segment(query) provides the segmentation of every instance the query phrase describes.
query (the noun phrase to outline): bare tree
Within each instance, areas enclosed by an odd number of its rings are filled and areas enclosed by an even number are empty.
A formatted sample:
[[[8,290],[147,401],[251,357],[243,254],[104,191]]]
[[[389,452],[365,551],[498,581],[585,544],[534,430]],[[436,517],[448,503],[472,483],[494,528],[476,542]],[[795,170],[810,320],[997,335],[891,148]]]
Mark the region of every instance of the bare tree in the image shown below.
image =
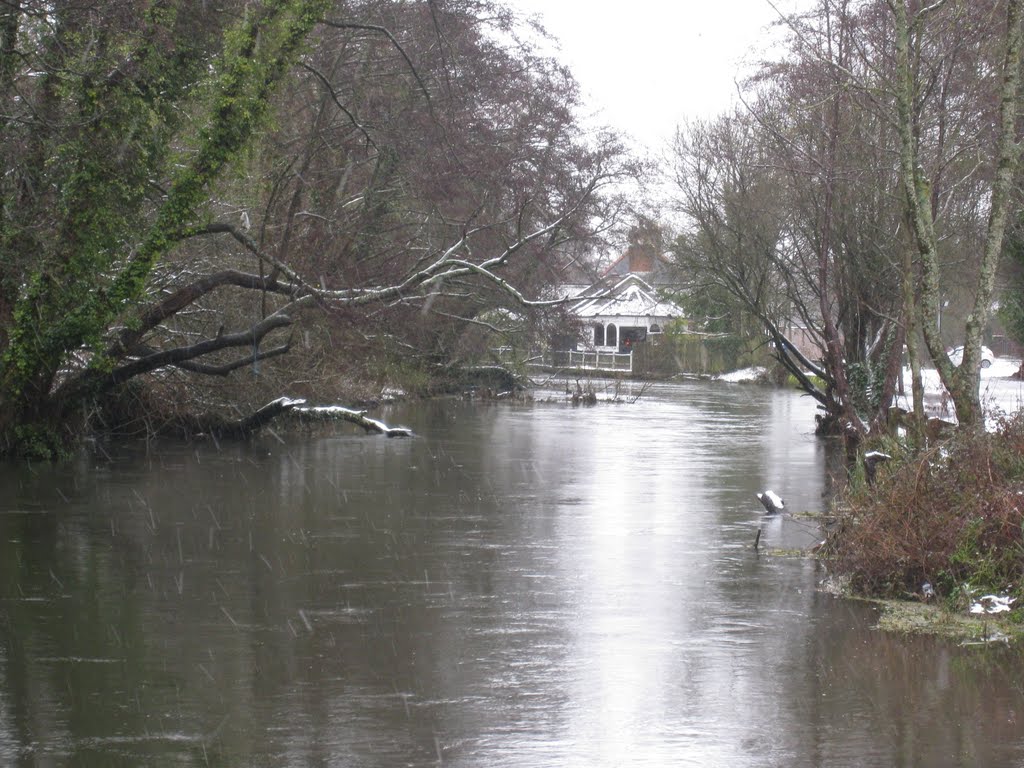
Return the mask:
[[[981,423],[980,376],[982,334],[989,318],[1019,152],[1017,121],[1021,56],[1021,5],[1019,0],[1010,0],[989,9],[989,20],[1004,19],[1004,31],[1000,39],[1001,60],[986,59],[987,49],[979,44],[973,61],[979,69],[990,62],[999,81],[994,95],[999,103],[991,125],[978,126],[983,135],[968,136],[980,150],[976,170],[965,180],[980,183],[980,197],[988,200],[986,222],[972,291],[973,305],[964,325],[964,352],[961,364],[955,368],[946,356],[937,320],[940,297],[940,239],[936,220],[941,214],[933,182],[942,178],[944,160],[963,145],[948,146],[945,134],[945,88],[937,111],[940,121],[927,136],[932,104],[928,91],[939,73],[950,72],[945,63],[952,60],[965,36],[954,34],[964,29],[961,4],[941,2],[910,10],[902,0],[888,0],[894,24],[896,76],[894,90],[900,140],[900,170],[906,210],[920,266],[921,296],[917,306],[927,348],[953,401],[960,424],[972,429]],[[926,34],[932,25],[951,25],[953,33],[931,38]],[[940,164],[932,166],[931,180],[923,162],[931,147]],[[948,43],[942,47],[933,47],[936,41]]]
[[[1018,102],[1020,24],[1018,3],[993,0],[971,5],[945,0],[924,6],[885,0],[821,0],[809,13],[784,20],[790,34],[786,55],[765,65],[747,85],[748,116],[731,120],[758,126],[750,141],[762,150],[761,165],[771,169],[782,204],[778,210],[777,281],[792,302],[791,312],[808,323],[820,345],[829,412],[860,435],[880,425],[900,379],[900,356],[906,343],[913,371],[915,409],[924,420],[917,343],[920,332],[965,427],[979,423],[979,347],[989,314],[1017,158],[1015,118]],[[940,330],[938,312],[947,299],[970,305],[963,331],[969,352],[958,369],[946,357],[943,340],[953,337],[951,321]]]
[[[688,262],[699,275],[712,277],[753,312],[773,341],[773,350],[782,365],[823,408],[820,429],[860,437],[882,422],[896,386],[902,341],[899,320],[899,276],[887,227],[895,223],[891,212],[895,177],[888,166],[878,120],[863,111],[849,85],[853,21],[844,6],[833,12],[793,21],[799,31],[792,56],[762,72],[751,84],[756,94],[742,111],[691,131],[688,140],[677,143],[677,180],[684,211],[701,235],[688,238],[690,252],[702,252],[700,263]],[[816,353],[790,339],[789,328],[797,328]]]

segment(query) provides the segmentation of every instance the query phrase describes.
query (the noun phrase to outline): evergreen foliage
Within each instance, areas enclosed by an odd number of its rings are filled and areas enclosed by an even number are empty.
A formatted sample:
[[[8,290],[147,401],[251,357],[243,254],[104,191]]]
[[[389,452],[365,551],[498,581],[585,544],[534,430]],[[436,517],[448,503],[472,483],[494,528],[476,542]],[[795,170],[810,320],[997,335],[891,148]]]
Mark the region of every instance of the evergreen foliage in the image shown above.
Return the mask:
[[[41,118],[24,124],[10,120],[3,128],[3,142],[11,155],[21,145],[29,156],[9,157],[16,171],[2,187],[4,217],[0,222],[0,251],[3,255],[4,346],[0,371],[0,442],[5,451],[33,455],[52,453],[63,441],[62,432],[76,433],[75,412],[83,404],[81,384],[72,398],[60,390],[62,368],[71,356],[87,361],[94,384],[112,369],[105,353],[105,338],[113,324],[126,322],[146,293],[146,282],[156,261],[177,243],[201,214],[210,186],[264,122],[272,93],[290,68],[310,30],[329,6],[322,1],[262,3],[225,31],[223,43],[199,32],[203,17],[185,18],[185,7],[155,2],[115,24],[102,12],[117,13],[119,5],[82,12],[72,7],[58,12],[51,22],[22,30],[22,46],[32,37],[42,50],[39,60],[47,66],[30,95]],[[184,118],[190,115],[200,126],[196,131]]]

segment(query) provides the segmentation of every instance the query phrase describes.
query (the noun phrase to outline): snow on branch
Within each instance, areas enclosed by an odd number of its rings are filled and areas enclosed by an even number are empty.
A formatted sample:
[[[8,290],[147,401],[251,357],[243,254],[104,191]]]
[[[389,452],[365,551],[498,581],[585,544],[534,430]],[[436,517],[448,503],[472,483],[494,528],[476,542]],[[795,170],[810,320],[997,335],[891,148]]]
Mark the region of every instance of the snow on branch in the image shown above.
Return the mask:
[[[522,306],[535,307],[542,307],[563,304],[575,300],[568,297],[559,299],[545,300],[532,300],[528,299],[510,283],[483,266],[472,262],[452,259],[450,263],[465,270],[485,277],[503,291],[511,296]]]
[[[549,222],[525,234],[521,233],[499,253],[476,264],[461,257],[472,237],[489,228],[484,226],[466,227],[458,239],[439,252],[429,264],[408,274],[396,284],[374,287],[359,287],[331,290],[316,286],[303,279],[296,271],[262,250],[256,242],[243,231],[227,223],[208,224],[188,234],[229,234],[259,259],[270,265],[275,273],[262,284],[244,285],[236,281],[238,287],[257,288],[292,297],[293,303],[288,309],[320,302],[329,305],[358,306],[404,298],[417,289],[435,285],[454,278],[475,274],[486,278],[527,306],[542,306],[558,302],[538,302],[528,300],[508,282],[497,276],[494,270],[506,264],[515,253],[529,244],[547,237],[552,239],[574,213],[578,212],[606,177],[600,173],[589,180],[575,201]],[[289,282],[276,281],[277,273],[283,274]]]
[[[280,397],[263,406],[244,419],[233,421],[226,421],[218,417],[204,417],[191,420],[188,425],[192,433],[242,438],[250,436],[274,419],[286,413],[304,421],[340,420],[349,422],[361,427],[368,433],[375,433],[390,437],[411,437],[415,435],[410,428],[402,426],[393,426],[367,416],[366,412],[338,406],[306,406],[306,400],[298,398]]]
[[[349,422],[361,427],[368,433],[378,433],[390,437],[411,437],[415,434],[410,428],[402,426],[394,427],[376,419],[368,417],[365,410],[356,410],[338,406],[306,406],[304,400],[290,400],[286,398],[280,398],[277,402],[286,402],[292,413],[305,420],[340,420]]]

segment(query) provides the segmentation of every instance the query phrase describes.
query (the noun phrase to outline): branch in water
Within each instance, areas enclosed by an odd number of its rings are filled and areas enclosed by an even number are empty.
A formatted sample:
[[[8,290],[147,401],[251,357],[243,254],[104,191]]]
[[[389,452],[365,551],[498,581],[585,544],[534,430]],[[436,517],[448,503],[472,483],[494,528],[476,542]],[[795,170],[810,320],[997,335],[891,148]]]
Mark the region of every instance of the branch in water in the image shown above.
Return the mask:
[[[359,411],[338,406],[305,406],[305,400],[282,397],[268,403],[247,417],[237,421],[227,421],[218,417],[190,419],[185,425],[193,434],[211,434],[217,437],[245,438],[250,436],[274,419],[285,413],[290,413],[301,420],[308,421],[341,420],[353,423],[363,428],[368,433],[378,433],[390,437],[411,437],[415,435],[408,427],[393,427],[381,421],[367,417],[365,411]]]
[[[293,408],[292,412],[301,418],[307,420],[329,420],[333,419],[347,421],[361,427],[367,432],[374,432],[382,434],[388,437],[413,437],[413,431],[407,427],[392,427],[383,422],[366,416],[366,411],[358,411],[340,406],[299,406]]]

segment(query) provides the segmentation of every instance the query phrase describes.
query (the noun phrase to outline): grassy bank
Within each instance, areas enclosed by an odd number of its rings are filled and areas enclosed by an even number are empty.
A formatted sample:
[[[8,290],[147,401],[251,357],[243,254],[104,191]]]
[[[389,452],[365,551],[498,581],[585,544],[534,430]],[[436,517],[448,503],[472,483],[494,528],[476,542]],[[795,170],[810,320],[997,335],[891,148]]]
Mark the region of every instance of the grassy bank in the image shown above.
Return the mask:
[[[841,577],[854,594],[877,598],[908,600],[940,606],[948,612],[964,616],[983,595],[1009,596],[1024,606],[1024,500],[1024,416],[1004,419],[993,432],[959,435],[948,442],[915,455],[901,455],[897,446],[887,446],[895,458],[880,469],[875,485],[855,481],[837,506],[837,517],[821,553],[833,571]],[[1021,623],[1020,609],[1001,614],[1000,622]]]

